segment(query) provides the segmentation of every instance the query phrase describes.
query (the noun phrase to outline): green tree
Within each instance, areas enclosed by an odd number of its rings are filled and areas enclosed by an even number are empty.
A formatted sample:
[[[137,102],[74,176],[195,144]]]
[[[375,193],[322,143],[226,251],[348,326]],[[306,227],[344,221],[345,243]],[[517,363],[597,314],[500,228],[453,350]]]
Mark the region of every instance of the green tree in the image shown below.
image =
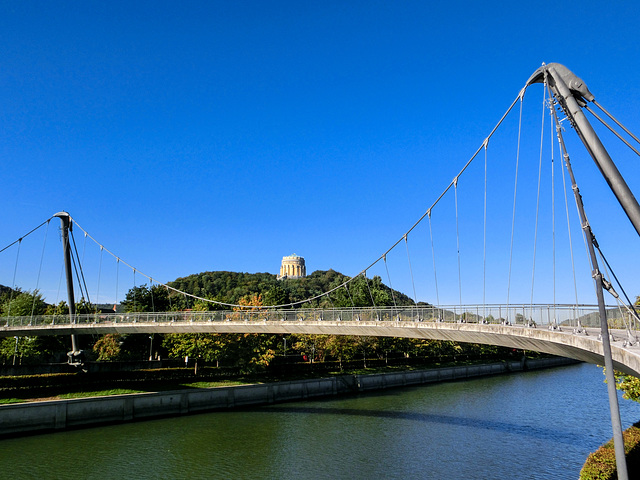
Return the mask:
[[[49,336],[44,336],[40,337],[8,337],[0,340],[0,358],[4,364],[13,364],[14,355],[16,360],[16,364],[49,362],[54,361],[58,361],[69,349],[68,341],[67,337]]]
[[[343,370],[343,362],[352,360],[357,352],[358,346],[357,342],[352,336],[334,335],[327,336],[326,350],[328,354],[337,359],[341,370]]]
[[[263,301],[265,305],[284,305],[290,303],[290,299],[289,294],[280,284],[276,284],[271,287],[264,295]]]
[[[619,372],[615,372],[616,386],[617,389],[623,391],[623,398],[635,401],[640,403],[640,379],[634,376],[629,375],[625,375]]]
[[[5,300],[0,307],[1,311],[1,316],[22,316],[41,315],[45,313],[47,306],[43,299],[41,294],[36,290],[32,293],[28,291],[22,291],[18,290],[12,295],[4,296]]]
[[[122,343],[121,336],[117,334],[105,334],[97,340],[93,347],[93,351],[98,355],[97,360],[100,361],[110,361],[119,360],[121,353],[121,345]]]
[[[292,349],[304,356],[311,362],[315,360],[324,361],[326,357],[329,339],[329,335],[296,334],[291,336],[292,344]]]
[[[169,298],[169,294],[166,287],[158,285],[154,285],[150,288],[145,284],[132,287],[127,293],[121,304],[126,312],[162,312],[169,311],[171,302]]]
[[[183,358],[185,357],[196,358],[200,357],[209,362],[214,361],[218,364],[224,356],[227,343],[225,336],[218,334],[171,334],[165,336],[162,343],[171,358]]]
[[[69,311],[69,307],[65,301],[60,301],[57,305],[51,304],[47,306],[45,313],[47,315],[68,315]]]

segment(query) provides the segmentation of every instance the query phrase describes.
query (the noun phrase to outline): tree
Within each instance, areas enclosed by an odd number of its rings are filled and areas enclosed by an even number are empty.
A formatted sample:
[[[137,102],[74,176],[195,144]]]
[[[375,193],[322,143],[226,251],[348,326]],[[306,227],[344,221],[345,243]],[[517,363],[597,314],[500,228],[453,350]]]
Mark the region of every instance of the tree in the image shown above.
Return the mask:
[[[259,307],[263,306],[262,295],[260,294],[251,294],[243,297],[238,300],[238,304],[241,307],[234,307],[233,310],[236,311],[244,311],[248,310],[252,311],[259,310]]]
[[[325,360],[329,338],[329,335],[294,334],[296,335],[292,335],[292,348],[308,359],[312,363],[316,358],[321,362]]]
[[[263,299],[265,305],[283,305],[291,303],[288,292],[279,284],[276,284],[269,289],[264,295],[264,301]]]
[[[111,361],[118,360],[121,354],[121,336],[117,334],[105,334],[97,340],[93,347],[93,351],[98,355],[97,361]]]
[[[96,307],[92,304],[88,302],[82,297],[79,302],[76,302],[76,314],[86,314],[97,313],[98,311]]]
[[[4,364],[13,364],[15,359],[15,364],[32,363],[56,361],[68,351],[69,347],[67,337],[49,336],[44,336],[40,337],[8,337],[0,340],[0,358]]]
[[[338,360],[341,372],[343,369],[343,361],[348,361],[354,358],[357,350],[358,346],[353,337],[338,335],[331,335],[327,337],[327,342],[326,349],[327,353]]]
[[[159,285],[154,285],[150,288],[145,284],[132,287],[127,293],[124,300],[121,303],[126,312],[162,312],[169,311],[171,302],[169,298],[169,294],[166,287]]]
[[[4,301],[0,306],[1,312],[1,316],[22,316],[41,315],[45,313],[47,306],[38,290],[34,290],[33,292],[16,290],[12,295],[4,296]]]
[[[640,379],[634,376],[629,375],[625,375],[619,372],[615,372],[616,386],[617,389],[623,391],[623,398],[635,401],[640,403]]]
[[[44,315],[68,315],[69,311],[69,307],[65,301],[61,301],[56,305],[52,304],[48,305]]]
[[[277,335],[251,334],[176,334],[166,335],[163,341],[163,345],[171,358],[201,358],[208,362],[216,362],[216,365],[223,364],[240,367],[246,371],[253,371],[268,366],[275,356],[281,336]]]

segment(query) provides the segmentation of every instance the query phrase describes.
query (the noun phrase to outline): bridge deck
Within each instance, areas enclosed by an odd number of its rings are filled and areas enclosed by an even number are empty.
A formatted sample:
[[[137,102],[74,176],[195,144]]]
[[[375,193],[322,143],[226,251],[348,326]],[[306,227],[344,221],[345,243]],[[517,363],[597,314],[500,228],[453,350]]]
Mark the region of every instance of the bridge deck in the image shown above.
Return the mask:
[[[19,336],[105,334],[110,333],[124,334],[147,333],[250,333],[273,334],[316,334],[418,338],[494,345],[548,353],[597,364],[604,364],[602,344],[598,328],[582,328],[569,325],[552,328],[541,325],[535,326],[456,321],[423,321],[420,315],[391,316],[384,320],[360,320],[366,315],[355,315],[334,316],[323,312],[325,318],[334,318],[330,320],[320,320],[317,312],[306,312],[305,317],[288,310],[279,320],[267,319],[279,317],[258,312],[205,312],[194,314],[181,312],[161,315],[137,314],[119,314],[79,316],[70,324],[68,317],[40,317],[36,319],[25,317],[7,318],[0,327],[0,337]],[[622,372],[640,377],[640,347],[637,342],[629,343],[629,333],[625,330],[611,329],[614,368]]]

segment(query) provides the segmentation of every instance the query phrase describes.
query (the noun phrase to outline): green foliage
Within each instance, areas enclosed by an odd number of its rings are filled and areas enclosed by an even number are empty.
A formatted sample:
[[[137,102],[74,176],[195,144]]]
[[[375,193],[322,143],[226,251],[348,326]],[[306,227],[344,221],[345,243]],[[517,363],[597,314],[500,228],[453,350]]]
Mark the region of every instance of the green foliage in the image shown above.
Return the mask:
[[[9,337],[0,339],[0,359],[3,363],[16,364],[52,361],[57,354],[68,350],[64,340],[58,337]],[[43,301],[41,293],[36,290],[32,292],[11,289],[4,286],[0,291],[0,316],[23,316],[42,315],[56,309]]]
[[[264,293],[263,299],[264,305],[283,305],[291,303],[288,291],[283,288],[279,283],[275,285],[271,286],[271,288]]]
[[[100,361],[111,361],[118,360],[121,354],[121,336],[117,334],[105,334],[97,340],[93,347],[93,351],[98,355],[97,360]]]
[[[45,313],[47,306],[43,300],[41,294],[36,290],[32,293],[28,291],[23,292],[19,290],[7,293],[5,292],[2,297],[2,302],[0,306],[1,311],[0,316],[22,316],[41,315]]]
[[[55,336],[43,336],[41,337],[9,337],[0,339],[0,360],[6,364],[13,364],[15,358],[15,364],[44,362],[48,362],[56,359],[56,355],[66,352],[70,347],[65,344],[69,339]]]
[[[635,401],[640,403],[640,379],[634,376],[621,374],[620,372],[615,372],[616,386],[617,389],[623,391],[623,398]]]
[[[163,345],[171,358],[201,358],[208,362],[224,363],[225,365],[238,366],[247,371],[253,371],[267,366],[275,356],[279,343],[279,336],[275,335],[241,334],[172,334],[164,336]]]
[[[58,305],[51,304],[46,307],[45,315],[68,315],[69,311],[69,307],[65,301],[60,301]]]
[[[162,345],[167,349],[168,353],[171,358],[182,358],[186,357],[195,358],[201,357],[206,361],[213,362],[211,361],[219,362],[225,355],[225,348],[227,344],[223,335],[213,334],[171,334],[164,337]]]
[[[79,302],[76,302],[76,311],[75,309],[76,314],[88,314],[97,313],[98,311],[95,305],[92,304],[88,302],[82,297]]]
[[[343,283],[350,278],[333,270],[322,271],[318,270],[303,278],[277,280],[276,276],[268,273],[205,272],[178,279],[168,285],[174,288],[202,297],[230,304],[238,304],[242,298],[248,298],[254,295],[262,295],[263,305],[281,305],[300,301],[317,296]],[[384,285],[379,276],[370,279],[360,276],[349,283],[348,287],[340,288],[330,295],[305,304],[299,307],[333,307],[370,306],[393,306],[394,297],[397,305],[413,305],[414,303],[409,297]],[[170,298],[174,309],[195,308],[196,303],[172,291]],[[146,303],[141,300],[144,296],[143,286],[129,292],[124,303],[131,309],[135,299],[135,305]]]
[[[169,298],[169,294],[166,287],[155,285],[150,288],[145,284],[133,287],[127,292],[124,300],[121,303],[125,312],[162,312],[171,310],[171,303]]]
[[[610,441],[589,455],[580,473],[580,480],[612,480],[617,478],[615,452],[613,440]],[[634,475],[640,473],[637,467],[640,462],[640,423],[637,423],[623,433],[629,478],[638,478]]]

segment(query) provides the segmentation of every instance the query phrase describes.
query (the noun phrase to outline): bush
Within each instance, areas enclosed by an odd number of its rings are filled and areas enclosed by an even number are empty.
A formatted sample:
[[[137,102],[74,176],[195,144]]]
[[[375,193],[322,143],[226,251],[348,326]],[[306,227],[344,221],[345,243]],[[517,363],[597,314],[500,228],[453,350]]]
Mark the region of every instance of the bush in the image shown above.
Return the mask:
[[[614,480],[617,476],[614,445],[612,439],[596,451],[589,455],[580,473],[580,480]],[[638,422],[624,432],[623,433],[629,478],[637,478],[637,474],[640,473],[640,431],[640,422]]]

